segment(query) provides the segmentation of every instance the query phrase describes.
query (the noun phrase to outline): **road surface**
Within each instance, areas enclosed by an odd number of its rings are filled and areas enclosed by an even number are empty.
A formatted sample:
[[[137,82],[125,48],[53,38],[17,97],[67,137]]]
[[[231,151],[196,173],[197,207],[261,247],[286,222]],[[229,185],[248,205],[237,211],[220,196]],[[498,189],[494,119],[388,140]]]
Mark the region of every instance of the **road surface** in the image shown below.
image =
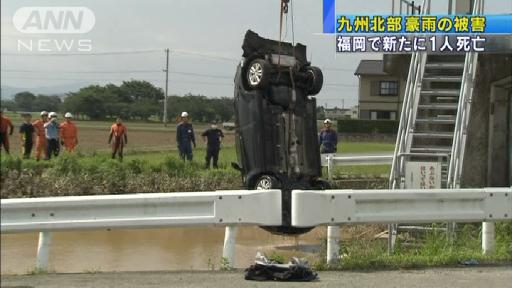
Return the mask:
[[[436,269],[368,272],[319,272],[320,280],[308,283],[297,283],[257,282],[243,280],[243,270],[231,272],[135,272],[109,273],[75,274],[59,274],[12,276],[2,276],[1,287],[8,288],[26,288],[30,287],[39,288],[53,287],[80,288],[117,287],[121,288],[168,287],[221,287],[225,288],[252,287],[341,287],[345,288],[358,287],[376,287],[380,288],[397,287],[415,288],[420,287],[440,287],[459,288],[484,287],[488,288],[503,287],[512,287],[512,266],[506,267],[441,268]]]

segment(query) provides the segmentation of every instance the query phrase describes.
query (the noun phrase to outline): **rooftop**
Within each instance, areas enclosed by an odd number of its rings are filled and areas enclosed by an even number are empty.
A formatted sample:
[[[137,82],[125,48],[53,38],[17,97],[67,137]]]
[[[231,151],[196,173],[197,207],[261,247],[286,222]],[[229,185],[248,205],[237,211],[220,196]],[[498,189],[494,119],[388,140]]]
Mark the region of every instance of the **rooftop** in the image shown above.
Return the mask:
[[[383,69],[383,60],[361,60],[354,74],[355,75],[359,76],[360,75],[388,75]]]

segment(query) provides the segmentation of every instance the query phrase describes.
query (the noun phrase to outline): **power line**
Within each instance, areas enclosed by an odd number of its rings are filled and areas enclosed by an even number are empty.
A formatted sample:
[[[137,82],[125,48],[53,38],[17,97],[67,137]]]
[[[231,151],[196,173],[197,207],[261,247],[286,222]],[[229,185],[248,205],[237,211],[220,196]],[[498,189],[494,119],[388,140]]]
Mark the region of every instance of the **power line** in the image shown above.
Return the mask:
[[[2,76],[2,78],[8,79],[12,79],[43,80],[67,81],[128,81],[133,79],[119,78],[90,78],[86,79],[82,78],[67,78],[45,77],[33,77],[27,76],[29,77],[17,76]],[[233,83],[208,82],[202,81],[181,81],[172,81],[172,83],[179,84],[194,84],[218,86],[233,86]],[[139,80],[152,81],[164,81],[159,78],[146,78]]]
[[[7,69],[3,69],[2,72],[15,73],[57,73],[80,74],[125,74],[148,73],[161,73],[166,71],[158,70],[134,70],[102,71],[72,71],[60,70],[56,71],[48,70],[27,70]],[[233,76],[221,75],[216,75],[199,73],[179,71],[169,71],[170,74],[179,75],[210,78],[217,79],[233,79]]]
[[[2,52],[1,55],[10,56],[33,56],[37,57],[42,56],[49,56],[53,57],[66,56],[91,56],[114,55],[139,54],[155,53],[160,52],[165,52],[165,49],[148,49],[146,50],[117,51],[92,52],[74,53],[22,53]],[[176,54],[197,56],[207,58],[227,61],[234,62],[238,62],[240,59],[209,53],[201,52],[178,49],[170,49],[170,52]]]
[[[223,56],[207,53],[197,52],[193,51],[189,51],[177,49],[171,49],[171,52],[176,54],[189,55],[198,56],[202,57],[215,59],[219,60],[223,60],[237,62],[241,60],[238,58],[234,58]]]
[[[60,70],[32,70],[10,69],[1,69],[2,72],[27,73],[58,73],[81,74],[121,74],[128,73],[126,74],[135,73],[161,73],[166,71],[158,70],[102,70],[92,71]],[[198,73],[193,72],[177,71],[168,71],[172,74],[193,76],[204,77],[216,78],[229,79],[233,79],[233,76],[223,75],[218,75]]]
[[[204,77],[212,78],[225,79],[234,79],[234,76],[215,75],[210,74],[206,74],[189,72],[171,71],[168,73],[174,74],[191,76]]]

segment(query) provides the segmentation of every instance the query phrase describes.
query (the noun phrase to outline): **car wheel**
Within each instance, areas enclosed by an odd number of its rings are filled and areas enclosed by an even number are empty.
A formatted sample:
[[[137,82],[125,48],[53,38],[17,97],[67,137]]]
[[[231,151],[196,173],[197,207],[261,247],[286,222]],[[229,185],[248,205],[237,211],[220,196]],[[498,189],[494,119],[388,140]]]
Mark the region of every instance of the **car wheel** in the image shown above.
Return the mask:
[[[270,77],[270,65],[263,59],[254,59],[249,65],[247,69],[247,74],[246,72],[248,86],[252,89],[264,89],[267,87]]]
[[[305,70],[308,80],[308,84],[307,91],[309,95],[314,95],[318,94],[321,90],[323,85],[323,74],[321,70],[317,67],[313,66],[307,66]]]
[[[258,190],[265,190],[276,189],[280,186],[278,181],[275,177],[267,175],[262,175],[264,176],[259,177],[255,184],[255,189]]]

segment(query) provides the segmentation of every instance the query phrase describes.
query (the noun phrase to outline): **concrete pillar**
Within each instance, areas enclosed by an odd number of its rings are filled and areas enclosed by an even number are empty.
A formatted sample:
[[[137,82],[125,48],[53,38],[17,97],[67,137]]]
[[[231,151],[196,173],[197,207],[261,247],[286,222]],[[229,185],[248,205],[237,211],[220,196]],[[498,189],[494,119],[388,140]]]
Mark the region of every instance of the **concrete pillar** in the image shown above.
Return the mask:
[[[52,236],[51,232],[40,232],[39,234],[39,238],[37,251],[36,268],[37,270],[46,271],[48,268],[50,250],[51,244]]]
[[[483,222],[482,225],[482,250],[485,255],[494,251],[495,241],[495,223],[491,222]]]
[[[333,154],[328,154],[327,157],[327,162],[328,176],[328,180],[331,181],[332,179],[333,174],[334,164]]]
[[[223,250],[223,258],[225,258],[228,262],[230,267],[234,267],[235,265],[236,240],[236,238],[238,231],[238,227],[236,226],[227,226],[225,229],[225,234]]]
[[[337,226],[328,226],[327,229],[327,263],[330,264],[336,264],[339,259],[339,254],[340,244],[339,246],[340,238],[340,228]]]

